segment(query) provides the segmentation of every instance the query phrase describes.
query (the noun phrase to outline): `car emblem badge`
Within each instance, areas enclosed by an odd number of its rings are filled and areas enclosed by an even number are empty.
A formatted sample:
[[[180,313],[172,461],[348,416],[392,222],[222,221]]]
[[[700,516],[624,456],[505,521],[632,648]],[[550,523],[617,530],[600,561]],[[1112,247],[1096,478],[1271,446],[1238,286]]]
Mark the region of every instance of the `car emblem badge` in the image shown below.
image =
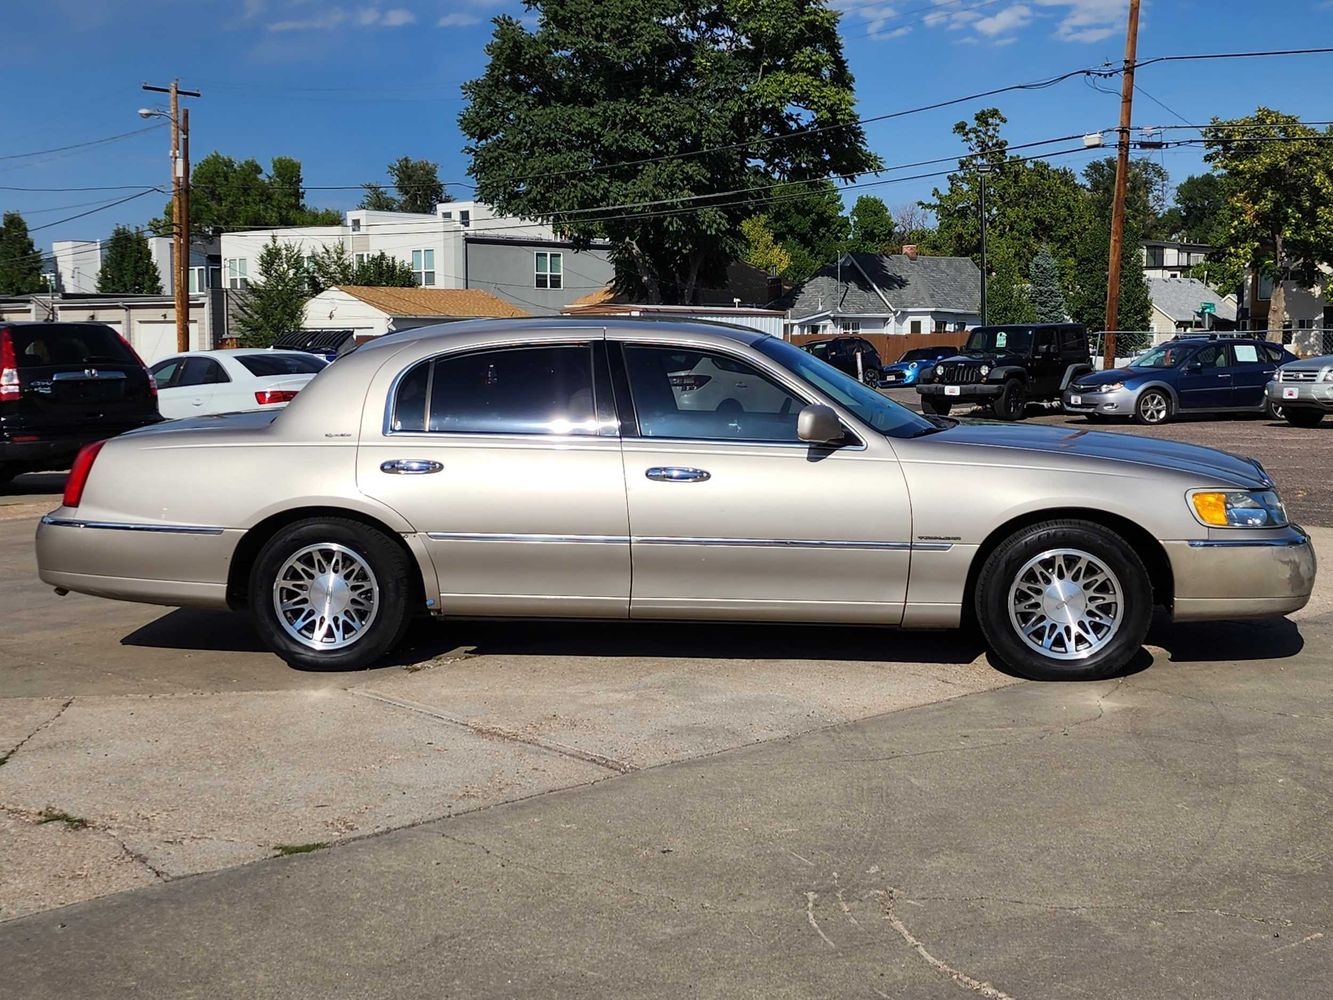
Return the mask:
[[[94,368],[84,369],[84,374],[89,378],[96,378],[98,375],[98,370]]]

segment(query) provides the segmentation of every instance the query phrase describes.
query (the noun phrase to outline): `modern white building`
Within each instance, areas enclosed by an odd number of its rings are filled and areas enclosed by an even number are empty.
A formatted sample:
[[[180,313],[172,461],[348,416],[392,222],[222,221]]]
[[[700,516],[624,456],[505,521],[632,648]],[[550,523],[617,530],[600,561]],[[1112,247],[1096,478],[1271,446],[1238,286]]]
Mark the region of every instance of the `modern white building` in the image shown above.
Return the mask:
[[[102,263],[103,250],[101,240],[66,240],[52,242],[52,263],[58,289],[71,294],[85,294],[97,292],[97,282]]]

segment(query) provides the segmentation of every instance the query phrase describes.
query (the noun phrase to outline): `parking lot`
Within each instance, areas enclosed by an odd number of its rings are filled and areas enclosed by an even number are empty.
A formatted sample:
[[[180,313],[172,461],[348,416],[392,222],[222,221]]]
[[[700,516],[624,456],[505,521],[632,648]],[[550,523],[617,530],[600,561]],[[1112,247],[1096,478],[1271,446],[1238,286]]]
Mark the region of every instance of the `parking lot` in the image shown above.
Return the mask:
[[[174,996],[179,982],[209,984],[210,995],[319,996],[573,996],[609,990],[633,996],[1100,997],[1316,996],[1326,987],[1333,931],[1326,843],[1333,772],[1333,586],[1325,575],[1309,607],[1285,621],[1176,626],[1159,619],[1136,669],[1121,679],[1078,686],[1025,683],[995,669],[969,634],[758,626],[461,623],[419,626],[397,661],[357,674],[295,672],[261,649],[243,617],[56,596],[36,580],[30,539],[39,514],[57,503],[61,476],[24,476],[0,492],[0,598],[6,629],[0,667],[0,971],[30,996]],[[1174,423],[1151,433],[1259,456],[1326,560],[1333,557],[1333,501],[1321,477],[1326,429],[1301,430],[1254,419]],[[1032,420],[1090,430],[1081,420],[1048,414]]]

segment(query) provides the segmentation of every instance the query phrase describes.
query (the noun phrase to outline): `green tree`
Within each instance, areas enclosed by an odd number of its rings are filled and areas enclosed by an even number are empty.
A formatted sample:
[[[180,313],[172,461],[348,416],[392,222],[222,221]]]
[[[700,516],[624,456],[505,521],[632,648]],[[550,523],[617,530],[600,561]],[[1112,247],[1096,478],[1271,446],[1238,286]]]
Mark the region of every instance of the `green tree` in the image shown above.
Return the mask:
[[[343,218],[337,211],[313,209],[306,205],[300,161],[287,157],[274,157],[267,175],[258,162],[252,159],[238,161],[215,152],[201,159],[191,170],[190,214],[192,230],[196,232],[229,231],[251,228],[268,228],[339,224]],[[163,215],[151,223],[150,228],[158,235],[169,235],[173,229],[171,206],[169,202]]]
[[[1169,186],[1169,175],[1162,165],[1146,158],[1132,159],[1126,186],[1125,219],[1126,232],[1138,233],[1138,239],[1170,239],[1169,221],[1166,217]],[[1089,193],[1094,218],[1109,220],[1115,187],[1116,158],[1107,157],[1089,163],[1084,170],[1084,180]]]
[[[1067,317],[1067,307],[1060,283],[1059,268],[1048,246],[1043,245],[1033,259],[1030,266],[1028,296],[1034,309],[1036,322],[1047,323],[1063,323]]]
[[[238,304],[236,320],[242,347],[269,347],[281,335],[301,328],[304,321],[304,307],[309,294],[307,267],[301,248],[295,244],[279,243],[274,237],[259,254],[255,280]]]
[[[4,212],[0,225],[0,294],[12,295],[35,293],[46,289],[46,283],[42,276],[42,254],[38,252],[29,232],[26,222],[20,212]]]
[[[790,253],[778,242],[768,227],[766,217],[761,214],[742,221],[740,225],[742,235],[745,240],[745,249],[741,257],[744,262],[771,275],[782,275],[790,268],[792,261]]]
[[[363,185],[363,196],[357,208],[368,210],[395,212],[400,210],[398,200],[382,186],[368,183]]]
[[[315,253],[307,269],[307,278],[310,296],[314,296],[333,286],[356,284],[356,267],[351,255],[343,243],[339,242],[326,245]]]
[[[1308,288],[1321,279],[1321,265],[1333,265],[1333,128],[1323,132],[1302,124],[1294,117],[1261,106],[1252,116],[1228,121],[1215,120],[1203,133],[1207,150],[1205,160],[1222,172],[1227,209],[1219,237],[1220,262],[1232,278],[1248,267],[1275,281],[1268,316],[1269,339],[1279,340],[1286,315],[1283,279],[1291,279]]]
[[[1215,244],[1222,238],[1225,225],[1226,199],[1221,176],[1211,172],[1188,177],[1176,187],[1173,206],[1163,217],[1163,227],[1166,231],[1166,238],[1177,238],[1196,243]]]
[[[726,266],[744,251],[739,222],[759,212],[778,215],[764,187],[775,180],[798,181],[830,176],[848,178],[879,164],[866,147],[838,27],[839,13],[821,0],[524,0],[535,29],[506,14],[496,18],[485,74],[463,87],[468,105],[459,116],[480,198],[510,215],[542,219],[569,232],[577,246],[599,237],[610,240],[617,290],[655,302],[695,302],[701,288],[723,284]],[[723,194],[753,188],[753,197]]]
[[[888,253],[894,247],[897,235],[895,221],[886,204],[879,197],[863,195],[856,200],[850,213],[850,226],[849,249],[855,252],[878,254]]]
[[[388,166],[388,172],[398,193],[398,211],[412,213],[433,214],[438,203],[452,201],[438,175],[438,164],[424,159],[416,160],[404,156]]]
[[[417,283],[416,277],[409,263],[390,256],[382,251],[365,258],[356,266],[352,283],[358,285],[389,287],[415,287]]]
[[[1074,291],[1069,297],[1069,311],[1074,321],[1084,324],[1090,330],[1103,330],[1105,323],[1110,245],[1110,223],[1090,225],[1077,247],[1077,274]],[[1138,337],[1118,336],[1117,341],[1118,354],[1125,355],[1145,346],[1148,340],[1146,333],[1151,321],[1151,299],[1143,271],[1139,242],[1129,237],[1128,230],[1122,247],[1120,292],[1118,302],[1118,330],[1139,333]]]
[[[122,225],[116,225],[107,243],[97,282],[98,291],[104,293],[139,294],[161,294],[163,290],[158,269],[153,259],[147,239],[142,231]]]
[[[775,238],[789,254],[792,262],[782,276],[795,283],[806,280],[823,266],[834,263],[846,249],[850,233],[850,221],[843,212],[843,203],[834,182],[822,180],[812,183],[782,185],[774,190],[765,212],[767,223]]]

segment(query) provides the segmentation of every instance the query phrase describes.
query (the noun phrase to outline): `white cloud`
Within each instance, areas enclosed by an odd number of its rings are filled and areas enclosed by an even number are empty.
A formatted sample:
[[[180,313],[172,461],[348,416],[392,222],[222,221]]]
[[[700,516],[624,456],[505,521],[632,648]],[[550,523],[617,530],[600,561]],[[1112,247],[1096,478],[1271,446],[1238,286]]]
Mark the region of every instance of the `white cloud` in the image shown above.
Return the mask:
[[[886,40],[900,37],[911,32],[912,28],[911,22],[905,23],[895,6],[882,0],[834,0],[833,6],[845,15],[844,28],[846,32],[855,32],[849,25],[854,21],[862,22],[865,36],[875,40]]]
[[[936,8],[919,19],[924,26],[966,33],[968,38],[998,44],[1009,44],[1019,32],[1039,22],[1047,24],[1054,20],[1054,38],[1073,43],[1093,43],[1118,34],[1123,30],[1126,8],[1125,0],[1025,0],[1017,4],[1009,0],[982,0],[978,3],[962,0],[932,0]],[[858,6],[856,0],[847,6]]]
[[[989,38],[996,38],[1011,34],[1029,24],[1033,17],[1031,9],[1022,3],[1003,9],[993,15],[981,17],[971,24],[973,29]]]
[[[1056,37],[1066,41],[1090,43],[1118,34],[1124,28],[1127,6],[1123,0],[1033,0],[1039,7],[1068,8],[1056,29]]]
[[[294,18],[272,22],[267,27],[270,32],[317,31],[333,30],[345,26],[367,28],[396,28],[416,23],[415,12],[405,8],[381,8],[372,6],[353,10],[340,7],[327,8],[317,15],[305,18]]]
[[[437,23],[439,27],[463,27],[475,25],[481,23],[481,18],[476,15],[464,12],[453,12],[440,17]]]

